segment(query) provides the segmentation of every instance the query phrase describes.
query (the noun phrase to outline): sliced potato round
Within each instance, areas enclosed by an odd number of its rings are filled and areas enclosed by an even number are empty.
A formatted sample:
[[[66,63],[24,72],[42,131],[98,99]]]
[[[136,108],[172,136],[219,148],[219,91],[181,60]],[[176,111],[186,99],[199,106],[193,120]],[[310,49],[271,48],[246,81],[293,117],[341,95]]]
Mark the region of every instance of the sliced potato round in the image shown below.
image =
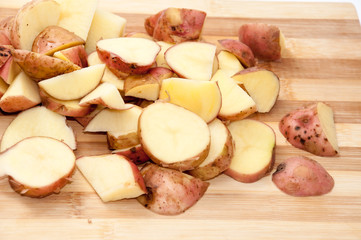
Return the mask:
[[[145,152],[153,161],[163,166],[183,171],[192,169],[200,164],[208,155],[210,144],[210,131],[205,121],[196,114],[186,109],[170,103],[157,102],[145,108],[139,118],[138,136]]]

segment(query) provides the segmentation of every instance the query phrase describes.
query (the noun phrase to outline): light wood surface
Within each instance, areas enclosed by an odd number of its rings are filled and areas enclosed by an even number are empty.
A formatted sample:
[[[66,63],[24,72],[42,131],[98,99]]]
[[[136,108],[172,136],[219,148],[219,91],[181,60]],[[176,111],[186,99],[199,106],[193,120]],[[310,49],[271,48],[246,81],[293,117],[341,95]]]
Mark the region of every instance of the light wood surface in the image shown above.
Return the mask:
[[[103,204],[79,172],[75,173],[73,183],[67,186],[58,194],[41,199],[33,199],[21,196],[13,192],[6,180],[0,180],[0,240],[17,239],[160,239],[265,239],[361,239],[361,29],[354,6],[348,3],[294,3],[246,2],[234,0],[193,0],[175,1],[157,0],[151,1],[99,0],[99,8],[112,11],[128,19],[126,32],[137,31],[144,31],[143,24],[144,18],[164,8],[171,6],[201,9],[208,13],[207,21],[204,27],[204,36],[206,40],[216,43],[217,39],[228,38],[237,38],[237,30],[241,24],[249,22],[264,22],[278,25],[282,30],[286,38],[287,52],[281,62],[261,63],[261,65],[275,72],[281,79],[281,90],[278,101],[270,114],[256,114],[251,117],[269,123],[274,129],[277,135],[276,164],[293,155],[305,155],[319,161],[335,179],[335,187],[331,193],[320,197],[297,198],[286,195],[277,189],[268,176],[255,183],[249,184],[240,183],[226,176],[221,176],[210,181],[211,185],[203,198],[193,207],[183,214],[176,216],[159,216],[145,209],[135,200],[126,200]],[[340,152],[340,157],[316,157],[290,146],[279,132],[277,125],[281,117],[289,111],[315,101],[324,101],[334,109]],[[69,124],[76,132],[78,143],[77,156],[108,153],[105,135],[83,134],[81,125],[70,119]],[[15,14],[18,8],[26,1],[22,0],[0,1],[0,18]],[[0,114],[0,133],[1,135],[15,115]]]

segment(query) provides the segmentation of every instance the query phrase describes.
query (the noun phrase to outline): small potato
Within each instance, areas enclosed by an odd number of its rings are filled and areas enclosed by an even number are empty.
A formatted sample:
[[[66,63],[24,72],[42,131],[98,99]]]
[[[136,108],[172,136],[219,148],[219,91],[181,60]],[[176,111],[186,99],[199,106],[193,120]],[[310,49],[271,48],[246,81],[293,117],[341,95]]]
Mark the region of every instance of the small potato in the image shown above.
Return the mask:
[[[136,199],[144,206],[155,213],[163,215],[174,215],[181,214],[196,203],[205,193],[209,185],[209,183],[180,172],[176,170],[169,169],[158,166],[154,164],[148,164],[141,169],[141,173],[148,191],[148,195],[142,195]]]
[[[256,58],[267,61],[273,61],[281,59],[281,54],[285,47],[284,38],[280,30],[277,26],[261,23],[248,23],[250,24],[245,24],[240,27],[238,35],[239,35],[239,40],[248,46],[249,46]]]
[[[51,56],[57,51],[58,51],[75,46],[85,44],[85,41],[73,33],[61,27],[57,26],[48,26],[41,32],[39,34],[35,39],[32,46],[32,51],[35,52],[40,53]]]
[[[223,40],[218,40],[218,41],[223,48],[228,51],[234,54],[242,64],[245,68],[251,67],[255,67],[256,63],[253,52],[252,51],[247,45],[239,41],[231,39],[221,39]]]
[[[148,33],[152,33],[153,38],[158,41],[164,41],[170,43],[181,43],[179,42],[198,40],[200,37],[206,16],[205,12],[192,9],[176,8],[168,8],[157,14],[149,18],[145,22],[145,27]],[[152,28],[153,24],[155,26]]]
[[[72,72],[80,69],[80,67],[70,62],[66,61],[56,58],[37,53],[25,50],[21,50],[15,49],[12,53],[15,62],[22,68],[24,72],[34,80],[39,81],[60,75],[66,73]]]
[[[328,173],[319,163],[309,158],[301,156],[293,157],[288,159],[284,162],[278,165],[277,169],[272,176],[272,180],[279,189],[287,194],[294,196],[298,196],[302,197],[309,196],[316,196],[326,194],[332,190],[334,186],[334,181],[332,177]]]
[[[304,108],[296,110],[284,116],[279,123],[280,132],[283,134],[287,141],[295,147],[319,156],[334,156],[338,154],[338,147],[336,135],[336,131],[333,116],[333,112],[331,108],[325,104],[320,102],[320,103],[310,105]]]

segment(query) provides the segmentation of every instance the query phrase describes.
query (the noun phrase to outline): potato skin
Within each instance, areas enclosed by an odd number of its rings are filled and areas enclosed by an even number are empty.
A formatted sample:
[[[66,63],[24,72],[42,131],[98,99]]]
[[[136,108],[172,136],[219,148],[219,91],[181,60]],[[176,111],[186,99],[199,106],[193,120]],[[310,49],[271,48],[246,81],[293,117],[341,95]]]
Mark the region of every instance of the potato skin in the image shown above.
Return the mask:
[[[148,33],[153,36],[154,39],[158,41],[163,41],[171,43],[178,43],[186,41],[191,41],[198,40],[200,37],[205,19],[206,17],[206,13],[202,11],[192,9],[178,8],[168,8],[146,19],[145,24],[145,28]]]
[[[8,177],[9,183],[12,189],[16,192],[24,196],[35,198],[42,198],[50,195],[54,193],[59,193],[62,188],[67,184],[71,182],[71,177],[73,174],[75,170],[75,163],[74,161],[74,165],[70,172],[58,180],[51,184],[50,185],[39,188],[33,188],[29,186],[23,184],[17,181],[13,178],[10,176]]]
[[[332,190],[334,186],[334,181],[331,175],[317,162],[309,158],[301,156],[298,156],[289,158],[284,162],[278,165],[277,169],[272,176],[272,180],[277,187],[282,191],[289,195],[302,197],[309,196],[316,196],[326,194]]]
[[[70,62],[66,61],[56,58],[37,53],[25,50],[20,50],[16,49],[12,51],[14,59],[27,75],[36,81],[40,81],[46,79],[62,74],[71,72],[80,69],[80,67]]]
[[[249,67],[253,67],[256,65],[256,61],[253,53],[250,47],[243,43],[239,41],[231,39],[221,39],[223,40],[218,40],[218,41],[224,49],[234,54],[239,60],[242,64],[244,66],[248,68]]]
[[[321,156],[334,156],[338,154],[338,152],[331,145],[322,129],[320,121],[318,117],[317,108],[317,104],[313,104],[301,109],[296,110],[284,116],[279,123],[279,127],[280,131],[289,143],[290,143],[295,147],[309,152],[316,155]]]
[[[250,23],[242,25],[239,29],[238,36],[240,41],[249,46],[255,56],[259,59],[267,61],[273,61],[277,60],[281,58],[280,32],[277,26],[261,23]]]
[[[141,171],[146,186],[149,194],[140,196],[137,199],[143,206],[156,213],[163,215],[175,215],[183,213],[197,202],[205,193],[209,185],[209,183],[182,173],[176,170],[168,169],[149,163],[142,168]]]

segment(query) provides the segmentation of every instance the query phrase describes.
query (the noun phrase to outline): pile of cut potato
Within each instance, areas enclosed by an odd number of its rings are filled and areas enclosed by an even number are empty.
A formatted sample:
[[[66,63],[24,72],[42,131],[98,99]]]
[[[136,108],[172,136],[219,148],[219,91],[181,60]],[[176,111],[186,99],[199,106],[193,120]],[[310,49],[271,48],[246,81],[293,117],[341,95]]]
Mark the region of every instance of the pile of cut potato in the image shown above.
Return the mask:
[[[205,194],[210,183],[206,181],[224,173],[242,183],[252,183],[271,173],[275,160],[276,139],[274,130],[265,123],[248,118],[255,113],[268,114],[276,103],[280,89],[280,80],[272,71],[257,67],[259,61],[280,61],[285,47],[285,38],[277,26],[260,23],[250,23],[239,26],[238,39],[221,39],[215,44],[205,41],[201,36],[206,12],[192,9],[167,8],[145,19],[144,24],[146,33],[138,32],[125,33],[126,19],[115,14],[98,9],[97,0],[33,0],[22,7],[16,15],[0,20],[0,107],[3,112],[18,114],[2,135],[0,150],[0,176],[7,177],[12,188],[21,195],[31,197],[44,197],[59,192],[64,186],[72,181],[71,177],[77,168],[104,202],[133,198],[155,213],[167,215],[180,214],[192,206]],[[319,156],[334,156],[339,153],[332,109],[322,102],[293,111],[280,120],[279,129],[291,145]],[[333,190],[334,180],[318,162],[302,156],[295,156],[278,165],[271,179],[280,190],[294,196],[313,196],[325,194]],[[108,147],[114,152],[101,155],[76,157],[77,141],[73,131],[67,124],[68,118],[76,119],[84,128],[85,133],[106,133]]]

